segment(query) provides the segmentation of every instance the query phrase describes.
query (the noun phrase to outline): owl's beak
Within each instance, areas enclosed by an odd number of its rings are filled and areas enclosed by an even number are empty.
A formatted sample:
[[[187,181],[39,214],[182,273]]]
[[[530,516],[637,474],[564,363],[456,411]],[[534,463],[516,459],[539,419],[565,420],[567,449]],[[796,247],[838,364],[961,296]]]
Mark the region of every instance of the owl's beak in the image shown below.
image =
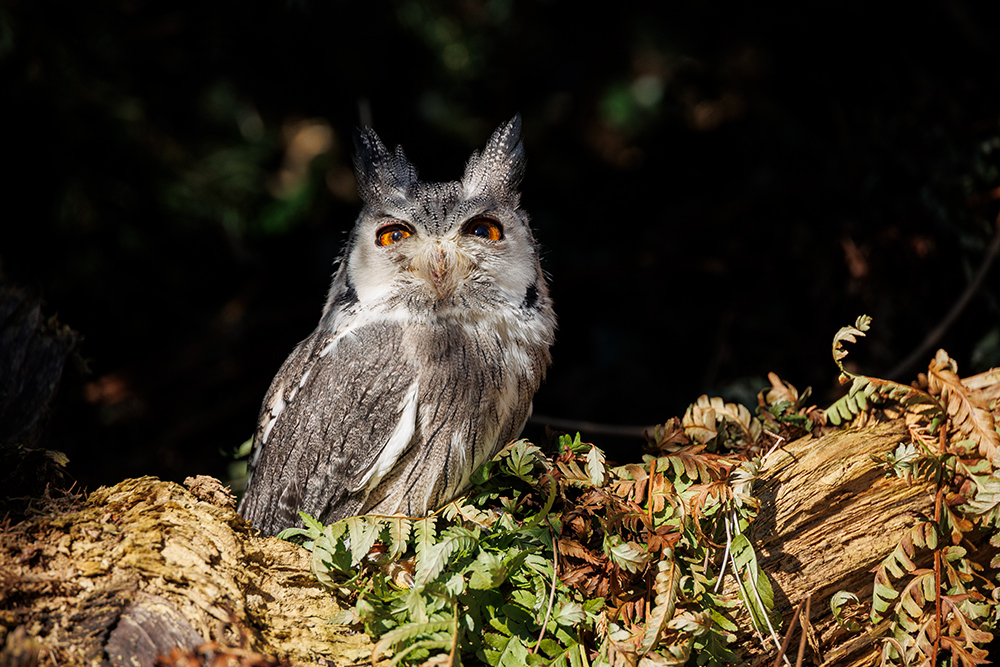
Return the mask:
[[[411,263],[411,269],[425,280],[435,291],[439,299],[445,299],[452,295],[458,286],[468,274],[472,264],[468,255],[451,243],[446,241],[429,244],[418,253]]]

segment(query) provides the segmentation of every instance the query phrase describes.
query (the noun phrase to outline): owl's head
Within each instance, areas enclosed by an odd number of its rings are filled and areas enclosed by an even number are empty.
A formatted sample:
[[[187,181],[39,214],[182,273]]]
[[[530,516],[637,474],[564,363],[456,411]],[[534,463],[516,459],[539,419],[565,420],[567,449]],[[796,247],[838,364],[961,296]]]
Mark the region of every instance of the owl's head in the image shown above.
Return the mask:
[[[461,313],[464,318],[478,310],[536,307],[540,299],[549,300],[527,214],[520,209],[518,186],[525,166],[520,117],[516,117],[496,130],[483,151],[473,153],[459,182],[426,182],[418,179],[417,172],[399,147],[390,152],[370,127],[357,132],[355,139],[358,188],[364,206],[352,232],[327,305],[328,310],[355,304],[391,308],[403,305],[410,311],[436,316]]]

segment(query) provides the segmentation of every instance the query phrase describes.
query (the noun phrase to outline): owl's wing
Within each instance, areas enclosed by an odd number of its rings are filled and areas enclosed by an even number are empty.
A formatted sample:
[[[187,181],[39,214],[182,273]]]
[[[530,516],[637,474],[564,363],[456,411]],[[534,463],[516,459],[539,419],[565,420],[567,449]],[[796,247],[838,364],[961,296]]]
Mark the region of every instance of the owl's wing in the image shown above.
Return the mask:
[[[327,523],[357,513],[367,495],[410,445],[416,429],[417,395],[416,370],[402,348],[402,329],[396,324],[380,323],[349,330],[337,335],[321,329],[299,344],[276,375],[264,403],[254,441],[248,487],[239,509],[246,519],[267,534],[274,534],[285,528],[301,524],[299,510]]]

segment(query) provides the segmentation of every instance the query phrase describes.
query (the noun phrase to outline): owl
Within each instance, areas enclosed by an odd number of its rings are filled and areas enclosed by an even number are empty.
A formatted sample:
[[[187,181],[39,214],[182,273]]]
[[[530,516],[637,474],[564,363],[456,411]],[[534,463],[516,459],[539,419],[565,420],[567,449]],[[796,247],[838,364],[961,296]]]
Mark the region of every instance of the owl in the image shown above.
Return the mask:
[[[272,382],[261,409],[250,460],[248,485],[238,510],[252,524],[268,536],[300,523],[299,510],[326,523],[360,514],[423,516],[458,496],[468,486],[471,474],[521,431],[532,411],[532,400],[550,364],[556,321],[527,213],[520,208],[518,187],[525,166],[519,116],[497,129],[482,152],[473,152],[459,182],[422,182],[399,146],[391,153],[370,128],[356,132],[355,171],[363,207],[340,257],[318,327],[288,357]]]

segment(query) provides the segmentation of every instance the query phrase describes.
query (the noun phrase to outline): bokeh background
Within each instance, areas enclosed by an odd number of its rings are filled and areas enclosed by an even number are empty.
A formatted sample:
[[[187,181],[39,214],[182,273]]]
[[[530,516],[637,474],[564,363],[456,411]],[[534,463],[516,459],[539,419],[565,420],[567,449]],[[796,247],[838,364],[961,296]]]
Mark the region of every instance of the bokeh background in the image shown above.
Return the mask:
[[[534,221],[561,321],[553,368],[536,401],[536,414],[614,425],[648,425],[680,414],[702,392],[751,403],[772,370],[827,405],[837,394],[829,344],[835,331],[864,312],[874,317],[873,331],[848,357],[864,372],[910,381],[934,353],[926,353],[917,367],[897,368],[945,318],[988,257],[1000,200],[1000,3],[945,0],[902,6],[895,3],[580,2],[502,0],[201,2],[1,0],[0,5],[0,156],[0,279],[42,296],[46,311],[82,334],[81,358],[63,381],[49,445],[70,455],[70,472],[87,488],[146,473],[176,480],[201,472],[227,478],[232,451],[251,435],[261,399],[281,360],[317,323],[335,258],[359,208],[350,166],[351,131],[360,122],[370,123],[390,146],[401,142],[425,179],[452,180],[496,125],[521,112],[529,161],[523,200]],[[995,267],[940,341],[967,375],[1000,364],[1000,272]],[[615,459],[636,456],[638,440],[591,434]]]

